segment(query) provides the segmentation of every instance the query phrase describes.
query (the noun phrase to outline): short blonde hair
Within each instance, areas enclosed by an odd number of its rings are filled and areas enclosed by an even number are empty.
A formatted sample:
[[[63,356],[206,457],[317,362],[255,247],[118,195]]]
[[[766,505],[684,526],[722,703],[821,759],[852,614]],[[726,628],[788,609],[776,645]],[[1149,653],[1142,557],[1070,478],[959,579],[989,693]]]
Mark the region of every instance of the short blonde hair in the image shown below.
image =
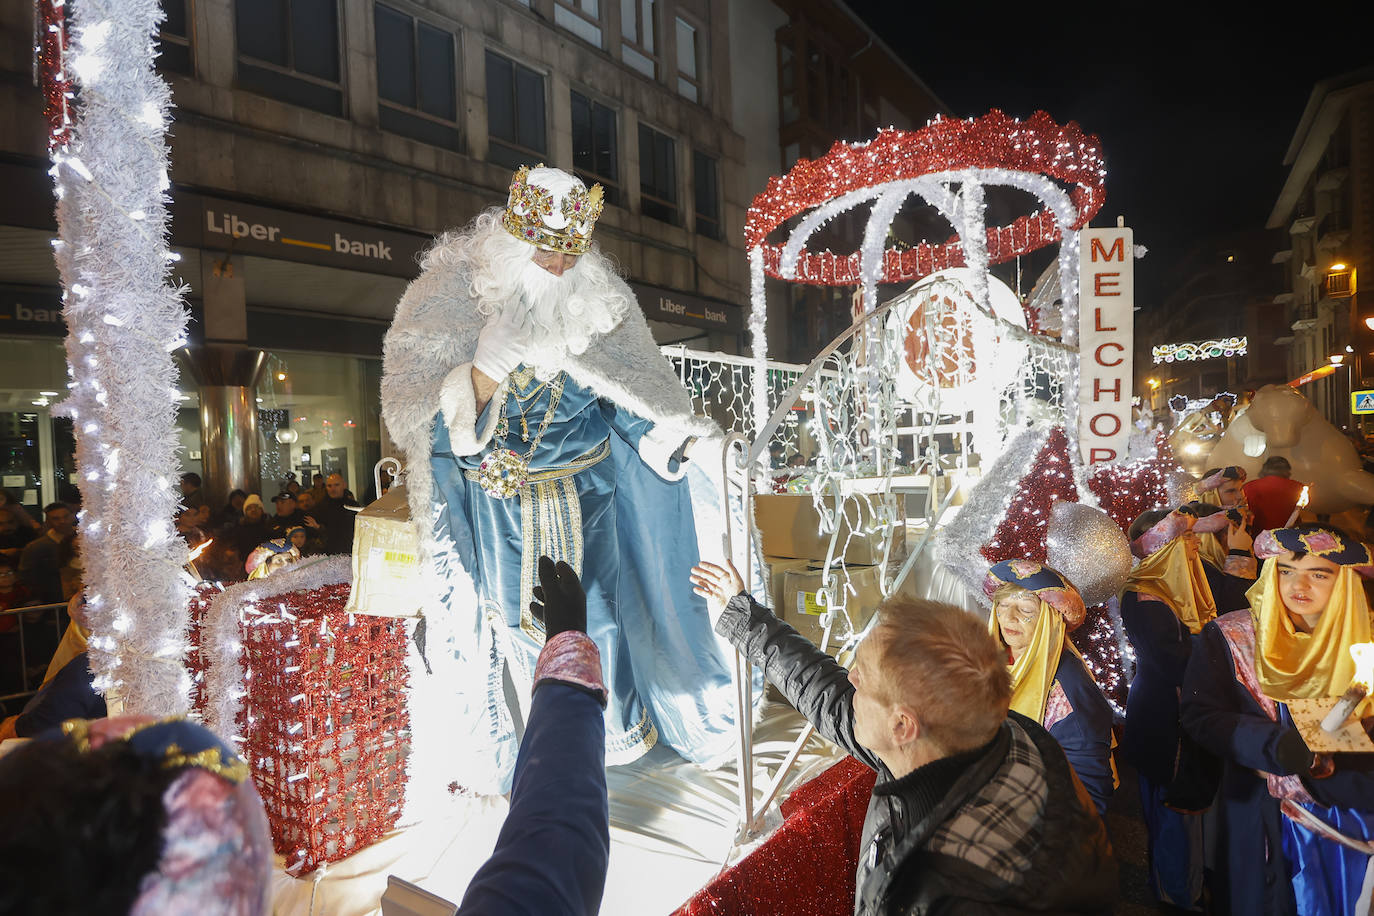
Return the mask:
[[[975,749],[991,741],[1007,716],[1012,688],[1004,652],[979,618],[953,605],[928,600],[900,597],[887,600],[880,608],[878,626],[873,635],[880,635],[878,667],[887,701],[911,705],[927,738],[949,755]]]

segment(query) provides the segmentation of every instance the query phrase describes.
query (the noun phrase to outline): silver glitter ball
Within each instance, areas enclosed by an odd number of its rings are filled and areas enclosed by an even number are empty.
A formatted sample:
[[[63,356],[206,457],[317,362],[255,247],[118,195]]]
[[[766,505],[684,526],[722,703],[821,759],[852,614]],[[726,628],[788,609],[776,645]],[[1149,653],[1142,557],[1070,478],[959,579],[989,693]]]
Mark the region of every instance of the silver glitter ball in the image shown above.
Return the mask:
[[[1079,590],[1087,607],[1103,604],[1120,591],[1132,569],[1132,557],[1128,538],[1107,513],[1097,508],[1079,503],[1058,502],[1053,506],[1047,532],[1047,563],[1066,577]]]

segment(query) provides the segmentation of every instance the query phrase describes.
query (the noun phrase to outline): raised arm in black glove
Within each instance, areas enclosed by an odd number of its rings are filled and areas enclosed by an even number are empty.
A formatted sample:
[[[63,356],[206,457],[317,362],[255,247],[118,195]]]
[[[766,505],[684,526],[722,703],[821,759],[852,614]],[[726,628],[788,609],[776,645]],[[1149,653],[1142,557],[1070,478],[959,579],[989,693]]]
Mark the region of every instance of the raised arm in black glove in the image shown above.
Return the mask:
[[[560,561],[556,563],[548,556],[541,556],[538,563],[538,572],[541,585],[534,588],[530,609],[533,616],[544,624],[546,642],[559,633],[570,630],[586,633],[587,619],[585,594],[576,573],[566,562]]]
[[[604,708],[606,704],[606,694],[597,647],[586,634],[587,615],[585,594],[575,571],[565,562],[554,563],[548,556],[542,556],[538,568],[541,585],[534,588],[530,609],[533,616],[545,625],[546,641],[536,668],[534,690],[549,682],[562,683],[595,696]]]

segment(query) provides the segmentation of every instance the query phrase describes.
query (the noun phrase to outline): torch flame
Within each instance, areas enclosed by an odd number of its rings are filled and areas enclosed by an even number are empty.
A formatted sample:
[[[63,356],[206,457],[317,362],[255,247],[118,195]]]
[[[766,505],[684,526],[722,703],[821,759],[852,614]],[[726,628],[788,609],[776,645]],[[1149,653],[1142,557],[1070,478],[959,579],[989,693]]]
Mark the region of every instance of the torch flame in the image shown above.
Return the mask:
[[[188,563],[193,562],[200,557],[213,542],[213,539],[209,539],[192,549],[187,560]]]
[[[1297,503],[1297,508],[1306,508],[1309,502],[1309,485],[1304,485]]]
[[[1374,643],[1358,643],[1350,646],[1350,653],[1355,663],[1355,674],[1352,683],[1362,684],[1367,691],[1374,692]]]

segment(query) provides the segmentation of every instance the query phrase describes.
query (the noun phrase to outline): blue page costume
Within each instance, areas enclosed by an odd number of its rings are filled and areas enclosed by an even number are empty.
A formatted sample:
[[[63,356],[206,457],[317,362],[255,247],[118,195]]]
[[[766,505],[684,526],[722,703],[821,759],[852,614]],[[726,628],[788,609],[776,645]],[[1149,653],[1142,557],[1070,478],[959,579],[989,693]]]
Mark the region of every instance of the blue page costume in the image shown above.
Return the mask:
[[[1112,709],[1067,634],[1082,623],[1087,610],[1077,589],[1056,570],[1027,559],[1011,559],[992,565],[984,580],[984,593],[995,602],[989,618],[989,630],[999,643],[1010,651],[999,620],[998,595],[1013,596],[1022,590],[1035,596],[1040,605],[1033,624],[1023,621],[1032,636],[1009,667],[1012,678],[1011,709],[1040,723],[1059,743],[1076,774],[1088,792],[1099,815],[1104,815],[1117,783],[1112,754]]]
[[[1327,765],[1315,761],[1294,726],[1285,699],[1340,695],[1353,675],[1348,646],[1372,639],[1370,613],[1356,569],[1368,570],[1374,561],[1368,547],[1335,530],[1308,526],[1263,532],[1255,543],[1255,554],[1266,562],[1250,594],[1251,608],[1220,616],[1204,628],[1183,683],[1182,716],[1183,726],[1226,761],[1218,807],[1223,858],[1216,895],[1222,910],[1233,914],[1332,916],[1369,912],[1374,884],[1374,762],[1369,754],[1334,754]],[[1320,619],[1310,634],[1298,639],[1280,594],[1278,562],[1287,552],[1314,555],[1338,565],[1337,581]]]
[[[599,647],[610,695],[606,721],[606,763],[628,763],[662,741],[692,761],[712,765],[728,759],[735,748],[734,693],[728,648],[714,635],[704,601],[692,594],[686,573],[700,556],[699,537],[718,550],[718,499],[704,469],[680,459],[688,438],[720,435],[713,422],[693,415],[690,398],[657,348],[631,292],[596,251],[584,253],[569,279],[599,291],[595,302],[577,300],[558,317],[563,331],[528,352],[481,409],[471,379],[479,337],[502,308],[522,308],[522,293],[503,301],[484,300],[483,252],[517,246],[526,265],[534,250],[584,252],[599,208],[599,194],[555,169],[517,171],[507,208],[485,211],[464,233],[439,239],[401,301],[385,343],[383,410],[388,429],[406,457],[411,516],[420,528],[431,642],[452,648],[428,653],[454,685],[453,719],[465,786],[480,792],[506,788],[515,759],[515,730],[501,684],[505,667],[524,698],[544,634],[527,610],[539,555],[565,560],[579,573],[588,595],[588,631]]]

